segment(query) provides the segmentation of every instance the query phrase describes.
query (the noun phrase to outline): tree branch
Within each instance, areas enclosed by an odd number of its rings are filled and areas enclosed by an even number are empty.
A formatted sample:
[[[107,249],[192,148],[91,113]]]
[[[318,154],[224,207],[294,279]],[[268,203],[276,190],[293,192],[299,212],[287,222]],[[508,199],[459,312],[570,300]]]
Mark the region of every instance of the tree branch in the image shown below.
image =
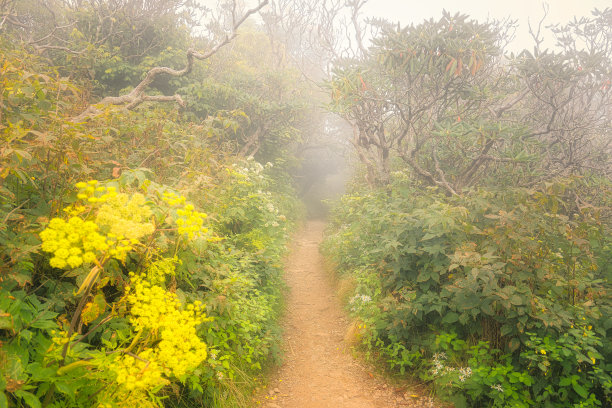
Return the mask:
[[[190,48],[187,52],[187,65],[182,69],[177,70],[169,67],[155,67],[149,70],[144,78],[130,93],[120,96],[109,96],[104,98],[96,104],[90,105],[85,111],[71,119],[74,122],[82,122],[101,113],[100,107],[103,105],[125,106],[127,110],[132,110],[143,102],[148,101],[162,102],[163,101],[176,101],[180,106],[184,106],[184,100],[178,95],[167,96],[161,95],[149,95],[145,94],[146,90],[157,77],[163,74],[178,77],[187,75],[192,71],[195,60],[206,60],[215,54],[224,46],[231,42],[237,35],[237,30],[246,20],[250,16],[256,13],[268,4],[268,0],[264,0],[256,6],[249,10],[239,19],[234,21],[231,33],[226,34],[223,40],[218,43],[211,49],[203,54]]]

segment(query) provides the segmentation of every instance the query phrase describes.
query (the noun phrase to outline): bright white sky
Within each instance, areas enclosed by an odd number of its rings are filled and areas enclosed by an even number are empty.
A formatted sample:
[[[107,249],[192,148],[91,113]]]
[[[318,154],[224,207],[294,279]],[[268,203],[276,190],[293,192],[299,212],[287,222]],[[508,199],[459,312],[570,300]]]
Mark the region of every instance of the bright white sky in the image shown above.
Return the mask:
[[[403,27],[412,23],[418,24],[424,20],[432,18],[437,19],[441,18],[443,8],[454,14],[458,12],[468,15],[479,21],[484,21],[488,18],[501,19],[508,17],[518,20],[519,24],[511,50],[519,51],[524,48],[532,49],[533,45],[528,32],[528,18],[535,29],[543,14],[542,2],[537,0],[380,0],[370,0],[363,8],[363,16],[381,17],[394,22],[399,21]],[[543,25],[569,22],[573,17],[590,16],[594,7],[602,10],[608,7],[612,7],[612,0],[548,0],[547,2],[550,7],[548,15]],[[549,34],[545,32],[545,39],[551,40],[545,44],[550,48],[553,44]]]

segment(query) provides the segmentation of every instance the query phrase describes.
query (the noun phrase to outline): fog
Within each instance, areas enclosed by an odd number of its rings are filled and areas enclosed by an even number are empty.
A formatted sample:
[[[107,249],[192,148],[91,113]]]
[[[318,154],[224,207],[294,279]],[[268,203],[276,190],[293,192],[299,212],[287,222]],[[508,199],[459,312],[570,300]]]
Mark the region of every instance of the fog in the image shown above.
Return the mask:
[[[399,21],[401,25],[416,24],[431,18],[438,19],[444,10],[456,13],[466,14],[480,21],[491,19],[502,20],[508,18],[518,21],[514,40],[509,44],[509,49],[516,52],[533,47],[533,41],[529,33],[529,22],[533,27],[537,25],[544,15],[543,8],[546,7],[548,11],[544,25],[567,23],[575,18],[591,15],[591,11],[596,8],[603,9],[612,5],[609,0],[552,0],[545,2],[530,0],[498,1],[466,0],[460,2],[448,0],[414,1],[374,0],[365,4],[363,8],[363,17],[374,17],[383,18],[393,21]],[[554,42],[550,35],[546,35],[545,40],[546,47],[554,47]]]

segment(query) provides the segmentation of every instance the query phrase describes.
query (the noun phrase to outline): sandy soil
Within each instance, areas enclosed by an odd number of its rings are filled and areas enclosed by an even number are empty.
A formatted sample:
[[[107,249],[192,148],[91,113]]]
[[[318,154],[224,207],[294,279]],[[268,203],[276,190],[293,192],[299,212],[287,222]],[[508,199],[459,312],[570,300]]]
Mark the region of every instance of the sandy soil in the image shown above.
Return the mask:
[[[287,263],[286,280],[290,290],[284,324],[284,362],[265,390],[256,397],[256,406],[268,408],[327,408],[430,407],[437,406],[427,397],[420,397],[408,388],[388,385],[362,363],[355,360],[351,355],[349,347],[345,345],[344,338],[349,322],[332,287],[331,281],[324,269],[318,247],[322,239],[324,223],[311,220],[296,237]]]

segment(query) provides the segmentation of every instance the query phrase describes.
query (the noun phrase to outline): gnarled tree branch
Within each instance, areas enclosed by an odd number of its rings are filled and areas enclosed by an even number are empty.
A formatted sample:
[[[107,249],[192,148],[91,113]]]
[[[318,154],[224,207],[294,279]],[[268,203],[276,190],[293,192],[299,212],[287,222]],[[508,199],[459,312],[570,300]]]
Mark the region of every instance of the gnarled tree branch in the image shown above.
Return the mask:
[[[162,102],[163,101],[176,101],[180,106],[184,106],[184,102],[180,95],[173,95],[169,96],[161,95],[147,95],[145,91],[157,77],[163,74],[178,77],[187,75],[192,71],[195,60],[206,60],[215,54],[224,46],[231,42],[237,35],[237,30],[246,20],[250,16],[256,13],[268,4],[268,0],[263,0],[256,6],[246,11],[244,15],[239,19],[233,18],[233,26],[230,33],[226,34],[222,41],[216,44],[213,48],[206,52],[202,53],[192,49],[187,50],[187,63],[185,67],[179,70],[168,67],[155,67],[149,70],[144,78],[130,93],[120,96],[107,96],[97,103],[89,106],[85,111],[71,119],[74,122],[82,122],[101,113],[100,107],[106,105],[125,106],[126,109],[130,110],[135,108],[143,102],[148,101]]]

